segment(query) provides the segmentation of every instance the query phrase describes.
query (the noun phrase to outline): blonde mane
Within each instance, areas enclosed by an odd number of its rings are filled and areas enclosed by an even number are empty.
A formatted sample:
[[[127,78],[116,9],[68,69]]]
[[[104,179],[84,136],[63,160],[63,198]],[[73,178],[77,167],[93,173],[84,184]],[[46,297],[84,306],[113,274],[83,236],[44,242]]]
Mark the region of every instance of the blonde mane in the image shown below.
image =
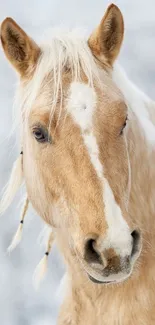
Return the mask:
[[[73,81],[80,81],[81,69],[84,73],[90,86],[93,87],[95,81],[100,82],[100,76],[99,69],[91,52],[87,43],[87,39],[82,35],[85,33],[80,30],[65,31],[60,29],[52,29],[48,35],[49,35],[46,41],[42,42],[40,46],[41,54],[39,58],[34,73],[32,70],[32,78],[29,80],[21,83],[15,96],[14,111],[15,123],[14,128],[21,124],[21,113],[25,112],[29,114],[41,88],[43,94],[48,101],[48,106],[51,110],[51,118],[54,111],[54,109],[58,100],[58,95],[60,98],[60,111],[61,109],[61,103],[63,95],[62,82],[62,74],[65,69],[69,69]],[[52,81],[52,87],[50,95],[47,89],[47,83]],[[48,78],[46,83],[44,83],[46,77]],[[104,72],[105,76],[106,72]]]

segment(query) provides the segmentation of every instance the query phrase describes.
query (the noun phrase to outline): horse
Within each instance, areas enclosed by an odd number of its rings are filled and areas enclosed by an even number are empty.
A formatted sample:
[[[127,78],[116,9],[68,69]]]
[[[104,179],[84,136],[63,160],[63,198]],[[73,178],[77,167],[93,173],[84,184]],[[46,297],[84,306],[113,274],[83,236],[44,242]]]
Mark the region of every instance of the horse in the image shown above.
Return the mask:
[[[18,158],[10,181],[1,204],[1,211],[4,211],[23,181],[26,187],[27,196],[26,207],[29,201],[37,212],[53,232],[55,240],[64,258],[66,266],[65,284],[66,288],[63,301],[58,318],[58,325],[128,325],[135,324],[155,325],[155,257],[154,253],[155,241],[155,166],[155,103],[135,86],[128,78],[124,70],[117,62],[124,35],[124,20],[120,10],[116,5],[111,4],[97,27],[88,38],[79,30],[53,30],[49,39],[38,44],[23,31],[12,18],[6,18],[1,25],[1,42],[5,55],[17,72],[19,80],[15,103],[15,125],[19,130],[21,153]],[[49,251],[44,255],[48,256]]]

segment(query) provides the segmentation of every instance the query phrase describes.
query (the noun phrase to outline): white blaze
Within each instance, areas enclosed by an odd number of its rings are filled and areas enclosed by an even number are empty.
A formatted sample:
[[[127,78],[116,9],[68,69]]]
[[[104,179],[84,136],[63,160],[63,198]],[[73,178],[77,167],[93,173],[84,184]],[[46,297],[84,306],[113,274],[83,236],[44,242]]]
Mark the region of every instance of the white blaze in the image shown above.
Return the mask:
[[[93,133],[93,113],[96,106],[96,94],[93,88],[92,88],[86,84],[77,82],[72,82],[70,89],[70,93],[68,101],[68,110],[72,116],[75,122],[80,126],[84,142],[86,146],[89,153],[92,164],[98,176],[102,182],[103,186],[103,199],[105,207],[105,216],[108,227],[107,231],[106,236],[103,241],[103,249],[114,248],[117,254],[121,254],[122,257],[126,255],[130,255],[132,247],[132,238],[130,234],[130,230],[127,224],[122,215],[121,209],[116,202],[112,191],[107,180],[104,176],[104,172],[103,167],[99,159],[99,151],[96,139]]]

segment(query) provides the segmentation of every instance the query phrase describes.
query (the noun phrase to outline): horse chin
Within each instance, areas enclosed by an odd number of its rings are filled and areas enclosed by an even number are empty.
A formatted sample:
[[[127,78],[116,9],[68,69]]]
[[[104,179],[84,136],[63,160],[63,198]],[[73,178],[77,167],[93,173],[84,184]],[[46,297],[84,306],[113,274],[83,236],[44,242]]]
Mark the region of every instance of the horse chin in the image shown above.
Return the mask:
[[[99,284],[113,284],[117,281],[100,281],[96,279],[89,275],[88,274],[89,279],[94,283]]]
[[[105,285],[103,284],[107,285],[111,285],[120,284],[126,281],[131,277],[131,273],[129,274],[125,277],[115,280],[107,281],[105,280],[101,281],[103,280],[99,280],[93,277],[89,274],[87,274],[89,279],[92,280],[90,281],[97,284],[101,284]]]

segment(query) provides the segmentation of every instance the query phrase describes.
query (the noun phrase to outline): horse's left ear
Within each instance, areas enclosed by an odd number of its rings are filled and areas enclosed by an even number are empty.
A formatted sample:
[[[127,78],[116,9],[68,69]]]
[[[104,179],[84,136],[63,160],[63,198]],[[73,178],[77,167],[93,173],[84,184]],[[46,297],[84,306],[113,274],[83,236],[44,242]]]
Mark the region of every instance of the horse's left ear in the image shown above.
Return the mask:
[[[26,76],[29,72],[33,70],[33,68],[35,65],[40,54],[40,50],[38,46],[17,24],[12,18],[7,18],[2,22],[1,27],[1,36],[0,34],[2,46],[4,50],[6,56],[10,62],[22,77]]]
[[[113,4],[111,4],[107,9],[107,10],[97,29],[93,32],[88,41],[88,44],[94,56],[98,58],[100,62],[106,63],[106,62],[112,66],[119,53],[123,39],[124,33],[124,24],[123,17],[121,12],[117,6]]]

